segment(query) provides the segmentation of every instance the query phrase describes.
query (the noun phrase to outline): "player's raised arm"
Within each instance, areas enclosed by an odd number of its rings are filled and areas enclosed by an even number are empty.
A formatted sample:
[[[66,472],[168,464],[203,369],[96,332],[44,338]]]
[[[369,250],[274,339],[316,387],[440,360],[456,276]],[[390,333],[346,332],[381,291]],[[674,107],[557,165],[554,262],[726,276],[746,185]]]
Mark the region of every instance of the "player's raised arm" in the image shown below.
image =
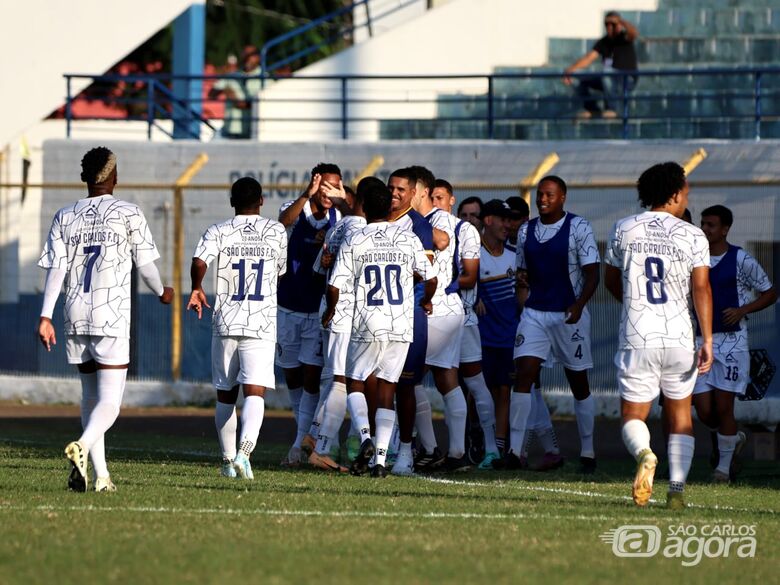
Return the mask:
[[[290,227],[299,216],[303,209],[305,204],[318,192],[322,178],[320,174],[314,174],[311,178],[310,182],[306,189],[292,204],[287,206],[280,214],[278,220],[286,227]]]
[[[199,320],[202,316],[202,307],[211,308],[207,301],[207,298],[202,288],[202,282],[208,268],[206,262],[198,258],[193,258],[190,272],[192,284],[192,292],[187,306],[187,310],[194,310],[198,315]]]

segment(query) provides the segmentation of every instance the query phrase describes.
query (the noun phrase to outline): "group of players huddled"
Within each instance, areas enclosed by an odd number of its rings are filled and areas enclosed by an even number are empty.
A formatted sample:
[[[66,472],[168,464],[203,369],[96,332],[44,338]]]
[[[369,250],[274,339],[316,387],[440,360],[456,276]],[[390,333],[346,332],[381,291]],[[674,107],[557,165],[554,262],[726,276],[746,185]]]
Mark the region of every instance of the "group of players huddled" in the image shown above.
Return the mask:
[[[588,475],[597,469],[593,439],[595,407],[586,372],[593,367],[588,302],[599,285],[601,259],[590,222],[564,209],[568,187],[559,176],[546,176],[535,192],[538,216],[530,220],[528,204],[520,197],[483,202],[474,196],[464,199],[457,208],[452,186],[421,165],[394,170],[386,181],[364,177],[353,190],[344,186],[338,165],[321,163],[312,169],[310,184],[298,198],[283,205],[277,219],[262,217],[262,185],[248,176],[233,183],[229,201],[236,215],[206,229],[195,250],[191,266],[192,291],[187,308],[201,316],[209,305],[201,284],[210,266],[216,273],[216,296],[213,309],[212,370],[217,396],[215,419],[225,476],[253,479],[250,459],[263,421],[265,391],[276,387],[274,364],[283,369],[298,433],[282,465],[308,465],[332,473],[407,476],[437,470],[520,470],[528,467],[528,445],[535,436],[545,453],[536,470],[552,469],[564,464],[539,384],[540,368],[562,365],[572,392],[581,445],[581,472]],[[616,365],[625,445],[638,462],[632,497],[639,507],[650,501],[657,462],[646,421],[654,400],[662,393],[669,466],[668,507],[684,507],[682,493],[694,452],[691,405],[715,435],[718,455],[712,481],[727,482],[734,476],[734,457],[746,439],[734,421],[734,398],[748,386],[750,364],[745,316],[775,303],[776,293],[760,265],[742,249],[726,242],[733,214],[720,204],[702,211],[701,229],[682,219],[689,203],[685,171],[674,162],[648,168],[636,182],[642,211],[617,222],[605,248],[605,287],[622,305]],[[141,209],[112,196],[117,177],[115,154],[101,147],[90,150],[82,160],[82,180],[87,183],[88,197],[57,211],[39,265],[48,270],[38,336],[48,349],[56,341],[50,314],[65,281],[65,330],[68,361],[78,366],[82,383],[82,437],[66,446],[70,489],[86,491],[88,459],[92,459],[95,490],[114,491],[105,460],[104,435],[118,416],[129,358],[130,272],[132,263],[162,303],[170,303],[174,290],[163,286],[154,262],[159,256]],[[442,397],[449,442],[446,456],[437,445],[427,393],[421,384],[428,371]],[[467,452],[468,395],[472,398],[484,448],[475,462]],[[339,433],[348,410],[355,444],[348,468],[338,461]],[[240,433],[236,410],[239,389],[243,390]]]

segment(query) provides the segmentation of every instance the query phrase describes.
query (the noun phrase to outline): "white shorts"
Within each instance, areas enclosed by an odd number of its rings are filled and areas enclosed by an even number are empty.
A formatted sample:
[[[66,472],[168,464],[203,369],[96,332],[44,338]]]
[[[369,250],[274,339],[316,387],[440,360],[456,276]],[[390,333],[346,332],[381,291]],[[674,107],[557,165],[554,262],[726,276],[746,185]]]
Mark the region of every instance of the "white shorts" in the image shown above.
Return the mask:
[[[466,364],[480,362],[482,361],[482,352],[481,339],[478,324],[463,327],[460,352],[460,363]]]
[[[335,376],[345,376],[347,355],[351,333],[347,332],[335,332],[328,330],[323,330],[324,365],[322,373],[323,378]]]
[[[295,368],[303,364],[323,367],[322,331],[317,313],[303,313],[287,311],[280,308],[277,313],[277,352],[276,363],[281,367],[286,369]]]
[[[426,365],[449,369],[457,367],[460,363],[461,343],[463,333],[464,315],[448,315],[446,316],[434,316],[428,317],[428,341],[425,361]]]
[[[572,324],[565,324],[565,313],[540,311],[528,308],[523,311],[517,330],[513,358],[532,356],[545,360],[551,357],[568,369],[574,371],[581,371],[593,368],[591,348],[591,317],[586,307],[578,323]]]
[[[715,351],[712,367],[708,373],[698,376],[693,392],[695,394],[705,393],[716,389],[731,392],[740,395],[744,394],[750,379],[750,370],[751,360],[749,351],[731,352],[725,355]]]
[[[91,335],[66,335],[66,348],[67,360],[69,364],[82,364],[93,360],[101,365],[124,365],[129,363],[130,338],[121,338]]]
[[[372,374],[381,379],[391,383],[396,383],[399,379],[403,369],[410,343],[398,341],[356,342],[350,340],[347,360],[346,375],[349,379],[364,381]]]
[[[615,356],[614,363],[618,370],[617,381],[621,398],[629,402],[638,403],[652,402],[662,391],[665,397],[674,400],[684,399],[692,393],[697,377],[697,353],[683,348],[650,348],[641,350],[619,350]]]
[[[248,384],[262,386],[268,389],[275,389],[274,357],[275,345],[272,341],[240,336],[212,336],[212,378],[214,386],[219,390],[229,390],[238,384]]]

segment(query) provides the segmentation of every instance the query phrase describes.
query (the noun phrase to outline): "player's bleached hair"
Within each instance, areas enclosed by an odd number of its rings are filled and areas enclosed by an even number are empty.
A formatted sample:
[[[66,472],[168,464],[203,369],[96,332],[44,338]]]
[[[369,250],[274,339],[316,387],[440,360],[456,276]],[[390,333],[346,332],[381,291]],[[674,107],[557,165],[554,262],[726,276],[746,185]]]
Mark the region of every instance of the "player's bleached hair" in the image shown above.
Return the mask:
[[[733,224],[733,214],[730,209],[722,205],[718,204],[718,205],[711,206],[705,209],[701,212],[701,217],[710,216],[717,216],[723,226],[731,227]]]
[[[231,188],[231,195],[230,199],[232,207],[238,211],[250,208],[255,206],[262,201],[262,188],[259,182],[255,179],[251,177],[242,177],[234,182]]]
[[[380,181],[368,183],[362,191],[359,185],[357,190],[362,192],[364,197],[363,206],[363,210],[366,216],[368,222],[384,219],[390,214],[392,202],[392,196],[390,190]]]
[[[327,174],[333,174],[338,175],[341,179],[342,175],[341,170],[337,164],[331,163],[325,163],[321,162],[311,169],[311,175],[313,176],[316,174],[322,175]]]
[[[553,182],[558,186],[564,196],[567,194],[567,186],[564,180],[558,176],[554,175],[549,175],[544,177],[539,181],[538,186],[545,182]]]
[[[651,208],[663,206],[676,194],[684,188],[686,181],[685,172],[682,166],[675,162],[666,162],[654,165],[643,172],[637,182],[638,199],[642,207]]]
[[[483,205],[483,201],[478,196],[472,196],[465,199],[458,205],[457,212],[458,217],[460,216],[462,209],[465,205],[475,204],[475,203],[479,205],[479,210],[478,215],[481,215]]]
[[[416,182],[422,183],[424,187],[428,189],[429,195],[432,195],[436,180],[434,174],[424,166],[414,165],[415,166],[408,167],[416,174],[417,178]]]
[[[89,185],[97,185],[107,181],[116,167],[117,161],[116,155],[109,149],[101,146],[89,150],[83,157],[81,161],[82,172],[81,173],[81,180]]]
[[[407,167],[405,168],[397,169],[390,174],[388,180],[394,177],[402,178],[408,181],[413,188],[416,185],[418,178],[416,173],[412,167]]]
[[[454,193],[451,183],[443,179],[436,179],[434,188],[441,188],[445,190],[452,197]]]

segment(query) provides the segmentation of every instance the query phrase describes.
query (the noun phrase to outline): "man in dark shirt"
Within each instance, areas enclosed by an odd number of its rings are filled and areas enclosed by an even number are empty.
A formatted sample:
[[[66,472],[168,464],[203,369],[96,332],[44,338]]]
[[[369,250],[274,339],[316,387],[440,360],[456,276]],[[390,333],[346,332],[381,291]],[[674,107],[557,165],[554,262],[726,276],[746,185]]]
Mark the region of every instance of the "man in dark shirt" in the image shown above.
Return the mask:
[[[606,13],[605,20],[606,35],[599,39],[591,50],[564,71],[564,83],[570,85],[572,81],[570,74],[574,71],[588,67],[600,56],[605,74],[614,71],[637,71],[637,60],[634,44],[639,35],[635,26],[623,19],[616,11]],[[587,119],[599,114],[604,118],[614,118],[618,116],[613,108],[614,96],[622,94],[624,78],[630,92],[636,84],[638,77],[631,75],[625,77],[619,76],[600,75],[580,78],[577,90],[578,96],[582,98],[584,110],[578,114],[579,119]],[[604,101],[604,111],[600,109],[593,93],[601,93]]]

